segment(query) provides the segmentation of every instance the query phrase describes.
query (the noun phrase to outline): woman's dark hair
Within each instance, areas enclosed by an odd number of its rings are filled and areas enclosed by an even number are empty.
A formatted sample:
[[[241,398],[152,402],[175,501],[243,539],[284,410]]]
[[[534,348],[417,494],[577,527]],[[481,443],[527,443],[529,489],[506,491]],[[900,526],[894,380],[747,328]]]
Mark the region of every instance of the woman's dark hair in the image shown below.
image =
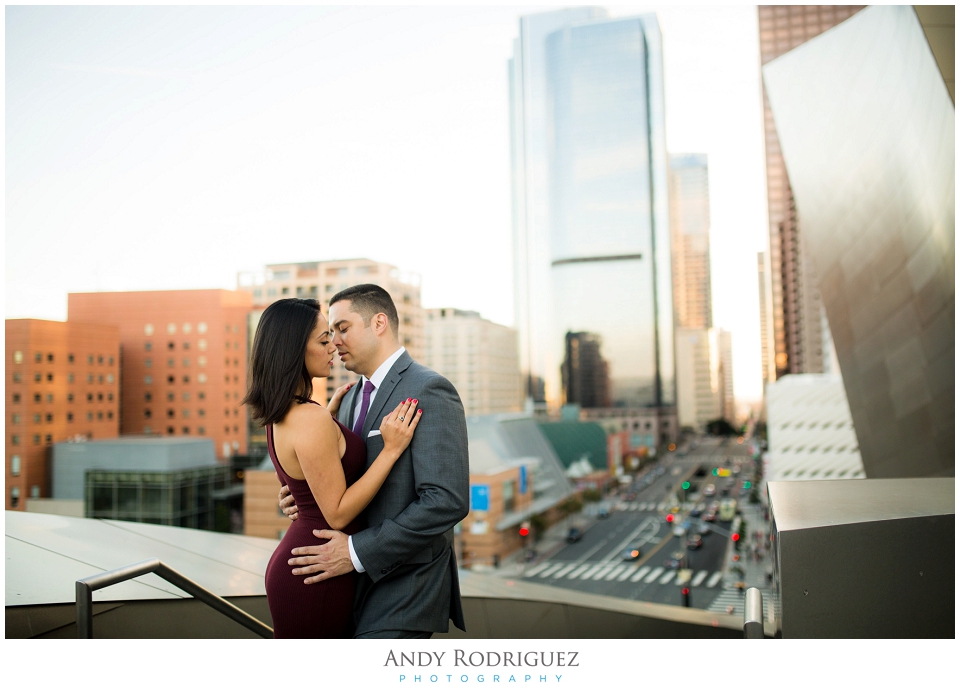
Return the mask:
[[[309,338],[316,326],[320,312],[320,303],[313,299],[288,298],[279,300],[267,307],[261,316],[255,333],[250,362],[250,387],[242,403],[250,406],[251,416],[261,427],[281,421],[295,400],[308,400],[312,394],[312,378],[305,367],[305,354]]]

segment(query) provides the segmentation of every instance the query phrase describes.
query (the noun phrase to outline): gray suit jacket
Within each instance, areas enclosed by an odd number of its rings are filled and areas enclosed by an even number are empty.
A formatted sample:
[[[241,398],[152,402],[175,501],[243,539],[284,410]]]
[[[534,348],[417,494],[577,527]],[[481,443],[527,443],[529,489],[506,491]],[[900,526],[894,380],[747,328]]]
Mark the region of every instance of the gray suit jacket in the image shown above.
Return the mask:
[[[386,375],[371,404],[361,432],[367,447],[367,467],[372,463],[383,449],[382,437],[368,433],[379,429],[382,418],[407,398],[416,398],[423,413],[412,441],[364,513],[367,529],[353,535],[353,546],[365,571],[358,580],[355,607],[357,634],[375,630],[402,630],[448,632],[451,618],[458,628],[465,631],[453,543],[453,528],[469,511],[469,472],[467,431],[463,407],[456,390],[446,378],[419,364],[404,352]],[[353,388],[343,401],[344,412],[352,412],[359,388]]]

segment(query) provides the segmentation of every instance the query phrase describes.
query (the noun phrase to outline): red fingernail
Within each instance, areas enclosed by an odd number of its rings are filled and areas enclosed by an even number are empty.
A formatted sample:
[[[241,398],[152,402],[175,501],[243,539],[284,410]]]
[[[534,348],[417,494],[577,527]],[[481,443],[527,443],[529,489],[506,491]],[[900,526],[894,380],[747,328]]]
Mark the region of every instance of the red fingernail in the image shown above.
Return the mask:
[[[422,414],[422,409],[418,409],[418,414]]]

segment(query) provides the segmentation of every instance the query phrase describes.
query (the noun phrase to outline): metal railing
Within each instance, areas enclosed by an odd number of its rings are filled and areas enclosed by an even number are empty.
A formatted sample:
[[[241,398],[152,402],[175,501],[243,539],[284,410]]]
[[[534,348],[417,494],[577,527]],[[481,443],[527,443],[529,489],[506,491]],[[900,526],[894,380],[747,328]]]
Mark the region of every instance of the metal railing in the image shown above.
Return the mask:
[[[93,638],[93,591],[108,587],[146,574],[153,573],[260,636],[264,638],[273,638],[273,629],[251,615],[179,573],[154,557],[140,562],[76,581],[77,630],[79,638]]]
[[[747,589],[745,596],[744,613],[744,638],[751,639],[757,638],[764,639],[763,600],[761,592],[757,587],[752,587]]]

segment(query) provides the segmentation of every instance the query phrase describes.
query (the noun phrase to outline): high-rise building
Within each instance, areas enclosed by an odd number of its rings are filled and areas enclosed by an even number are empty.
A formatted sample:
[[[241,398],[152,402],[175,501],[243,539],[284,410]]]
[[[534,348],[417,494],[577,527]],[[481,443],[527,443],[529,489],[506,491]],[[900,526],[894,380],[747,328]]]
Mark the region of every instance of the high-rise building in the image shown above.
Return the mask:
[[[251,296],[246,291],[209,290],[190,290],[78,293],[68,294],[68,316],[70,321],[100,322],[118,326],[122,352],[121,389],[122,397],[120,434],[157,434],[167,436],[198,436],[213,439],[217,455],[223,458],[247,452],[247,409],[239,403],[245,395],[247,368],[247,317],[251,309]]]
[[[676,327],[708,329],[712,327],[712,309],[709,235],[710,223],[707,155],[703,154],[681,154],[670,156],[670,218],[672,243],[673,299]]]
[[[5,323],[6,365],[5,437],[6,491],[5,509],[23,510],[26,498],[50,497],[49,464],[51,445],[73,438],[101,439],[118,437],[120,420],[120,337],[117,327],[73,321],[64,322],[30,319],[9,319]]]
[[[736,424],[737,420],[733,380],[732,333],[722,329],[717,329],[717,340],[719,371],[720,409],[721,417],[731,424]]]
[[[521,411],[523,403],[517,345],[517,334],[515,330],[482,318],[478,312],[449,308],[426,309],[424,364],[448,378],[459,393],[467,416],[514,412]]]
[[[758,252],[758,286],[760,325],[762,377],[765,392],[766,384],[776,381],[775,340],[773,329],[773,310],[770,281],[770,270],[768,266],[768,255],[763,252]]]
[[[769,228],[770,299],[772,310],[776,378],[788,373],[819,373],[824,371],[823,322],[823,308],[818,286],[817,273],[800,230],[796,206],[784,163],[777,132],[765,87],[763,94]],[[815,37],[853,15],[865,6],[782,5],[758,7],[759,19],[761,66]]]
[[[554,409],[563,403],[562,370],[567,333],[589,333],[601,337],[609,381],[609,400],[614,408],[672,408],[675,404],[672,291],[661,38],[655,15],[611,20],[598,8],[582,8],[522,17],[510,70],[516,310],[521,349],[521,367],[531,396],[539,378],[543,381],[545,403]]]
[[[678,327],[675,335],[678,392],[677,412],[680,426],[702,431],[708,423],[722,417],[722,389],[720,381],[720,364],[717,331],[713,329]]]
[[[355,259],[274,264],[268,265],[262,273],[239,273],[238,288],[251,292],[255,309],[251,314],[250,327],[251,340],[263,308],[282,298],[313,298],[319,301],[324,312],[328,311],[330,298],[343,289],[359,284],[376,284],[388,292],[396,304],[400,326],[400,341],[415,360],[422,361],[424,354],[424,315],[420,299],[420,277],[413,273],[403,273],[395,266],[365,258]],[[358,379],[357,375],[347,371],[338,359],[334,359],[334,366],[325,386],[326,396],[330,397],[339,386]]]

